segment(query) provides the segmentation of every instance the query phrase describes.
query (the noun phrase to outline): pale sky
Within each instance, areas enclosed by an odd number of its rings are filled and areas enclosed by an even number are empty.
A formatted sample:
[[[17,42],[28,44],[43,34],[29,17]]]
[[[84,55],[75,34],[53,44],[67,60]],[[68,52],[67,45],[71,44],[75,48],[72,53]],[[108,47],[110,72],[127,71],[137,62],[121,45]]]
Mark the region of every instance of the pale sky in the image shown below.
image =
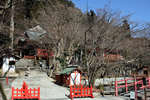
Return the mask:
[[[150,22],[150,0],[76,0],[72,0],[73,2],[74,4],[75,2],[75,6],[82,10],[82,12],[88,11],[87,10],[87,1],[88,1],[88,9],[90,10],[94,10],[96,13],[96,9],[100,8],[104,8],[104,6],[110,2],[110,8],[115,9],[113,10],[117,10],[117,9],[121,11],[122,11],[122,15],[124,15],[133,14],[130,20],[133,21],[139,21],[146,22]]]

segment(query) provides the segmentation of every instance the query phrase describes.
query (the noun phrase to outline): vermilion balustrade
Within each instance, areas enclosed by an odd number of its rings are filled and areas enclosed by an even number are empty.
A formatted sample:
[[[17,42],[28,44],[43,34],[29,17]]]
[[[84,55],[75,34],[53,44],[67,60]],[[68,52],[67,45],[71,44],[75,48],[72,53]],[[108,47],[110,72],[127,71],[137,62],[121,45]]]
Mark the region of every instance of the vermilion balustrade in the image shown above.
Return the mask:
[[[94,98],[93,94],[92,93],[92,85],[89,89],[89,87],[86,87],[82,85],[74,85],[70,86],[70,98],[73,100],[74,97],[89,97]]]
[[[36,88],[32,89],[30,89],[32,88],[28,89],[28,86],[24,81],[21,89],[16,88],[18,89],[14,89],[14,87],[12,87],[12,96],[11,100],[18,99],[35,99],[40,100],[40,87],[37,88],[39,89],[34,89]]]
[[[149,87],[150,89],[150,78],[146,78],[147,84],[148,85],[144,86],[143,83],[142,77],[137,77],[139,78],[134,78],[136,79],[132,78],[126,79],[118,81],[115,81],[115,93],[116,91],[115,95],[118,96],[118,89],[121,88],[125,87],[126,88],[126,92],[128,92],[128,86],[134,85],[135,97],[137,100],[137,89],[144,89],[145,87]],[[119,86],[117,85],[122,83],[121,82],[125,83],[125,85],[119,85]],[[137,87],[138,84],[141,84],[142,86],[138,88]],[[135,80],[135,81],[134,82],[134,80]],[[137,82],[137,80],[138,80],[138,81]],[[130,82],[129,83],[129,81],[130,81]],[[132,81],[132,82],[131,83],[131,81]]]

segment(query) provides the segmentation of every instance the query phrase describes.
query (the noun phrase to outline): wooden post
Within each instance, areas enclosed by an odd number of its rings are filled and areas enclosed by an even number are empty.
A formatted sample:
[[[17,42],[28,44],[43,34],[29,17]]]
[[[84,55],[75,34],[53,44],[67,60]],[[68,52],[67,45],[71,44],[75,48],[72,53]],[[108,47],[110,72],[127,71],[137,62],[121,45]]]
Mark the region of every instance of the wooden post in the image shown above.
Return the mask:
[[[14,94],[14,87],[12,87],[12,95],[11,100],[13,100]]]
[[[8,86],[8,77],[6,77],[6,83]]]
[[[147,100],[147,90],[146,85],[144,89],[145,100]]]
[[[75,95],[73,94],[72,93],[72,86],[70,86],[70,96],[71,100],[73,100],[73,99],[72,95]]]
[[[92,85],[90,88],[91,96],[91,98],[94,98],[92,91]]]
[[[118,92],[117,81],[115,81],[115,93],[116,91],[115,96],[118,96]]]
[[[128,91],[128,87],[127,80],[125,80],[126,90],[126,94]]]
[[[148,77],[149,89],[150,87],[150,77]]]
[[[134,72],[134,84],[135,96],[136,100],[137,98],[137,87],[135,74]]]
[[[40,100],[40,87],[38,87],[38,100]]]
[[[142,79],[144,87],[144,92],[145,100],[147,100],[147,87],[146,89],[147,82],[146,77],[142,77]]]

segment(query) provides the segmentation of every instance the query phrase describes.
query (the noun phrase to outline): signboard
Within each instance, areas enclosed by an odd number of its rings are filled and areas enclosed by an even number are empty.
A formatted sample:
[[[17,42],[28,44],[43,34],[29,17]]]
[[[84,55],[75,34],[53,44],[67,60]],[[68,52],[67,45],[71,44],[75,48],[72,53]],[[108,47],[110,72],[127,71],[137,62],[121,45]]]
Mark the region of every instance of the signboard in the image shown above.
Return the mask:
[[[135,92],[134,91],[130,91],[130,99],[135,99]]]

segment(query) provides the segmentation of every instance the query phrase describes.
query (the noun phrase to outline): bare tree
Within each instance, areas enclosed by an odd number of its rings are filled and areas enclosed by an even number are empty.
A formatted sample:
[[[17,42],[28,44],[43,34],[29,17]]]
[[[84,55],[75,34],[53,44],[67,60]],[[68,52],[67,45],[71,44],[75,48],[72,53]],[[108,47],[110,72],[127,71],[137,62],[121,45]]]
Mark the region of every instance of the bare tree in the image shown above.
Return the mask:
[[[129,59],[132,59],[133,63],[135,63],[138,67],[139,68],[143,67],[144,65],[148,64],[150,55],[149,55],[150,53],[150,48],[149,50],[150,46],[149,34],[148,36],[149,32],[149,24],[144,23],[144,26],[142,23],[142,27],[143,25],[144,27],[142,31],[137,29],[135,33],[132,35],[136,38],[134,38],[128,41],[128,45],[130,52],[131,55],[130,56],[131,58]]]
[[[54,58],[52,64],[51,62],[51,66],[54,65],[54,68],[57,72],[57,65],[60,63],[56,63],[55,57],[56,58],[60,59],[64,57],[64,54],[66,54],[68,55],[64,58],[65,60],[66,65],[70,63],[73,57],[75,50],[77,50],[80,44],[79,43],[80,40],[79,37],[83,38],[82,34],[80,34],[82,30],[81,27],[82,13],[78,10],[73,9],[65,8],[67,9],[63,9],[56,7],[52,7],[57,11],[55,12],[45,12],[47,11],[42,12],[42,16],[39,18],[40,22],[40,23],[46,30],[48,34],[47,35],[47,39],[42,42],[48,44],[46,48],[51,49],[53,50],[54,54]],[[76,13],[72,14],[72,10]],[[64,65],[65,66],[60,66],[62,67],[66,66]],[[48,21],[47,22],[47,23],[44,22]],[[48,43],[46,42],[49,41]],[[47,8],[49,9],[51,8]],[[50,11],[52,10],[48,10]]]
[[[131,35],[135,27],[136,29],[137,25],[138,24],[134,25],[135,24],[129,23],[133,25],[130,29],[129,25],[127,25],[123,24],[124,20],[127,24],[126,20],[132,15],[129,15],[121,17],[121,12],[119,11],[115,11],[106,7],[107,8],[102,9],[98,9],[97,12],[98,17],[96,22],[88,28],[85,34],[86,34],[86,49],[90,49],[92,51],[88,54],[86,59],[87,59],[86,63],[88,80],[89,82],[89,86],[92,85],[94,85],[94,81],[97,74],[99,74],[99,76],[103,76],[103,77],[114,68],[117,68],[114,66],[113,68],[114,63],[108,62],[106,62],[105,58],[110,52],[114,51],[118,52],[117,51],[119,48],[120,50],[124,47],[123,44],[125,40],[129,40],[132,38]],[[98,47],[99,49],[99,50],[97,49]],[[120,66],[117,67],[120,68]],[[104,51],[108,50],[105,52]],[[104,52],[105,54],[104,56]],[[100,73],[97,73],[98,72]]]

